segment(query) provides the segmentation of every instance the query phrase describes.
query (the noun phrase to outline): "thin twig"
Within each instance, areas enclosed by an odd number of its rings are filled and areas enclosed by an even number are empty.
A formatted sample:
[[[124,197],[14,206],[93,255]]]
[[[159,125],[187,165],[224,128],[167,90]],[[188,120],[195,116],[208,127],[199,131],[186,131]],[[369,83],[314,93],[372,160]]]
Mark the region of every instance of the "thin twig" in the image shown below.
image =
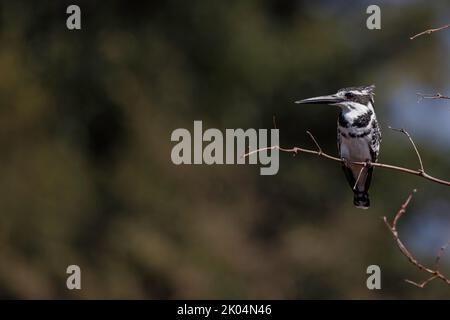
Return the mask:
[[[440,261],[447,248],[450,246],[450,241],[448,241],[445,245],[441,247],[435,261],[435,268],[438,269],[439,267]]]
[[[319,155],[323,153],[322,149],[317,141],[310,131],[306,131],[307,135],[308,134],[315,144],[318,150]]]
[[[390,224],[386,216],[383,217],[383,220],[395,239],[398,247],[403,255],[408,259],[410,263],[417,267],[418,269],[431,275],[430,277],[421,283],[419,283],[406,279],[405,281],[418,287],[423,288],[430,282],[436,279],[440,279],[448,285],[450,285],[450,280],[446,276],[442,274],[439,268],[439,262],[443,253],[446,249],[450,243],[442,247],[436,259],[435,270],[427,267],[418,261],[409,251],[405,246],[401,240],[398,233],[397,226],[398,221],[405,212],[416,190],[413,190],[413,193],[410,194],[406,200],[401,206],[399,210],[395,216],[392,223]]]
[[[417,92],[416,94],[418,97],[418,103],[422,101],[424,99],[429,99],[438,100],[436,99],[450,100],[450,97],[448,96],[443,95],[439,93],[433,94],[425,94]]]
[[[345,161],[340,158],[330,155],[322,151],[319,144],[318,144],[316,139],[314,139],[315,143],[319,146],[319,151],[297,147],[287,148],[281,147],[278,145],[256,149],[247,153],[241,156],[244,158],[256,153],[264,151],[273,150],[278,150],[284,152],[296,154],[300,153],[313,154],[326,159],[342,163]],[[373,162],[370,166],[388,169],[396,171],[421,177],[433,182],[444,185],[450,187],[450,181],[443,180],[432,176],[425,172],[420,170],[415,170],[393,165]],[[358,166],[365,166],[368,164],[365,162],[360,162],[346,161],[350,164]],[[309,132],[310,136],[313,135]]]
[[[421,283],[415,282],[408,279],[405,279],[405,283],[406,282],[415,286],[423,289],[427,284],[437,278],[439,277],[436,275],[434,275],[432,276]]]
[[[356,190],[357,185],[361,177],[362,173],[366,166],[362,166],[360,170],[354,185],[353,188],[353,190]]]
[[[393,128],[389,126],[389,129],[400,132],[406,135],[411,143],[415,151],[419,161],[420,165],[420,170],[423,172],[425,172],[421,156],[412,138],[408,132],[404,129],[403,128],[397,129],[399,128]]]
[[[412,40],[420,36],[427,34],[429,35],[430,34],[439,31],[449,28],[450,28],[450,24],[448,24],[438,28],[432,28],[419,33],[415,35],[410,37],[410,40]]]

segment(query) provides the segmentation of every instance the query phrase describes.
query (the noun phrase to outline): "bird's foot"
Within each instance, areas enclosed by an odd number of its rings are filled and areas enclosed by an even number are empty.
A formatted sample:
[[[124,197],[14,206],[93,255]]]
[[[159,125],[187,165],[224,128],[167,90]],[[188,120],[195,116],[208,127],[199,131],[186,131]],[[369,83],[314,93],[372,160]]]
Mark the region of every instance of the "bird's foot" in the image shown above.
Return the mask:
[[[365,167],[366,166],[367,168],[371,168],[372,166],[372,161],[370,160],[366,160],[365,164],[366,163]]]

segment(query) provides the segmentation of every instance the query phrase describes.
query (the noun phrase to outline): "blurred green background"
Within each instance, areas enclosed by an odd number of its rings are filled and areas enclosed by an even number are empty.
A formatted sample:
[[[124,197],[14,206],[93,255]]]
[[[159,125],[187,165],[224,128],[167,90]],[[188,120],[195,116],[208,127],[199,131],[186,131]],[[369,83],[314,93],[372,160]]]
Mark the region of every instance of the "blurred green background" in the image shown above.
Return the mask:
[[[406,138],[387,129],[388,125],[407,128],[420,148],[427,170],[435,176],[450,179],[450,103],[443,100],[417,102],[416,92],[450,94],[450,30],[409,40],[410,35],[450,22],[450,4],[446,1],[376,1],[381,8],[382,30],[370,31],[366,27],[368,1],[306,1],[292,0],[230,1],[0,1],[0,298],[170,298],[331,299],[450,298],[450,288],[437,280],[422,290],[405,283],[403,279],[424,280],[426,275],[417,271],[398,250],[381,217],[392,217],[413,187],[420,189],[400,224],[400,235],[413,253],[425,263],[431,264],[440,246],[450,239],[450,190],[422,179],[384,170],[375,170],[371,191],[372,208],[363,212],[352,206],[352,194],[338,164],[306,155],[280,154],[280,170],[276,176],[260,176],[258,165],[175,166],[171,161],[171,132],[178,127],[193,130],[193,120],[202,120],[204,128],[272,128],[272,115],[276,116],[282,145],[314,147],[304,131],[311,130],[326,151],[335,155],[337,107],[292,104],[297,99],[330,93],[347,86],[376,84],[376,110],[384,137],[379,161],[418,168],[417,160]],[[66,7],[75,2],[82,9],[82,31],[66,30]],[[82,268],[82,291],[66,290],[66,268],[73,263]],[[382,269],[382,291],[366,289],[366,268],[375,263]],[[441,269],[450,273],[450,258],[445,258]]]

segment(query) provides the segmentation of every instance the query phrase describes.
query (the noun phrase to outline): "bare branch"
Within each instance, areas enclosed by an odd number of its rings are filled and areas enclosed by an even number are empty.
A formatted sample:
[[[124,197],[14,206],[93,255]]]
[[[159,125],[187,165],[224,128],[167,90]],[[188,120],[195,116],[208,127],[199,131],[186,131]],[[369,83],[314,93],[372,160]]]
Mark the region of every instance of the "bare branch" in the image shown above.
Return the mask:
[[[450,97],[448,96],[443,95],[439,93],[433,94],[425,94],[417,92],[416,94],[418,97],[418,103],[422,101],[424,99],[429,99],[438,100],[436,99],[450,100]]]
[[[410,40],[412,40],[420,36],[427,34],[429,35],[430,34],[439,31],[449,28],[450,28],[450,24],[448,24],[438,28],[432,28],[419,33],[410,37]]]
[[[423,289],[427,284],[437,278],[437,275],[434,275],[429,278],[421,283],[419,283],[412,281],[408,279],[405,279],[405,283],[406,282],[413,285]]]
[[[287,148],[283,148],[278,145],[267,147],[262,148],[251,151],[241,156],[244,158],[250,156],[250,155],[264,151],[273,150],[278,150],[284,152],[297,154],[300,153],[313,154],[326,159],[342,163],[345,161],[340,158],[330,155],[322,151],[322,150],[315,139],[313,140],[318,148],[318,151],[314,150],[297,147]],[[407,174],[418,176],[426,179],[430,181],[450,187],[450,181],[448,181],[431,176],[421,169],[415,170],[398,166],[388,164],[378,163],[371,163],[371,166],[376,167],[388,169],[401,172]],[[365,167],[368,164],[365,162],[356,162],[348,161],[348,163],[353,165]],[[308,134],[313,137],[311,133]]]
[[[403,128],[397,129],[398,128],[393,128],[389,126],[389,129],[400,132],[406,135],[411,143],[415,151],[419,161],[420,165],[420,170],[423,172],[425,172],[421,156],[412,138],[408,132],[404,129]]]
[[[450,241],[445,245],[441,248],[436,260],[435,268],[433,269],[427,267],[419,262],[409,251],[405,246],[401,240],[399,236],[397,228],[397,224],[399,220],[405,212],[416,190],[413,190],[413,193],[410,194],[406,200],[401,206],[394,218],[392,224],[389,223],[386,216],[383,217],[383,220],[395,239],[398,247],[403,255],[409,260],[409,262],[422,271],[430,274],[431,276],[427,279],[421,283],[419,283],[409,280],[405,280],[406,282],[421,288],[423,288],[430,282],[436,279],[440,279],[448,285],[450,285],[450,280],[446,276],[442,274],[439,268],[439,262],[443,253],[450,244]]]
[[[322,150],[322,149],[317,141],[310,131],[306,131],[306,132],[311,138],[315,144],[318,150],[319,155],[323,153]]]

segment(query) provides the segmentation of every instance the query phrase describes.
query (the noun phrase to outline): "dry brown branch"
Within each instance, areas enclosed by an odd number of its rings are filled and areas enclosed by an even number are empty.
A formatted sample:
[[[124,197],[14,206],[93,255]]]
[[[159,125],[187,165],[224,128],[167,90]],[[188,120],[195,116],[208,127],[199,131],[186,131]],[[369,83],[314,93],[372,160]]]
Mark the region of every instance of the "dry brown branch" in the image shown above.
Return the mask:
[[[410,263],[417,267],[418,269],[431,275],[424,281],[420,283],[416,282],[406,279],[406,282],[421,288],[423,288],[430,282],[436,279],[440,279],[441,280],[448,285],[450,285],[450,280],[440,271],[440,267],[439,263],[442,256],[445,251],[450,244],[450,241],[445,245],[441,248],[437,256],[434,269],[427,267],[418,261],[409,251],[405,246],[401,240],[399,236],[397,228],[397,224],[399,220],[405,212],[412,198],[413,194],[417,191],[413,189],[413,191],[402,205],[397,213],[394,218],[392,223],[389,223],[386,216],[383,219],[386,225],[392,234],[396,242],[398,247],[403,255],[408,259]]]
[[[389,129],[400,132],[406,135],[412,145],[414,149],[416,154],[419,161],[420,166],[420,170],[421,172],[425,172],[421,156],[416,145],[413,140],[409,133],[404,129],[402,128],[394,128],[389,126]]]
[[[439,93],[433,94],[423,94],[418,92],[418,93],[415,94],[418,96],[418,103],[423,100],[426,99],[431,99],[435,100],[439,99],[446,100],[450,100],[450,97],[448,96],[443,95]]]
[[[432,28],[419,33],[410,37],[410,40],[412,40],[420,36],[427,34],[429,35],[430,34],[439,31],[449,28],[450,28],[450,24],[448,24],[438,28]]]
[[[299,147],[285,148],[278,145],[262,148],[254,150],[242,155],[244,158],[256,153],[264,151],[273,150],[278,150],[283,152],[292,153],[295,155],[299,153],[313,154],[326,159],[335,161],[343,163],[345,161],[343,159],[330,155],[324,152],[317,141],[309,131],[308,134],[311,137],[317,148],[317,150],[306,149]],[[413,141],[407,132],[403,129],[398,129],[403,131],[407,135],[412,143],[419,157],[419,161],[421,165],[421,168],[416,170],[393,165],[380,163],[371,163],[370,166],[388,169],[396,171],[421,177],[433,182],[447,186],[450,186],[450,181],[448,181],[434,177],[430,175],[423,170],[423,166],[422,161]],[[355,165],[364,167],[368,165],[366,162],[349,162],[348,163]]]
[[[322,149],[317,141],[310,131],[306,131],[307,135],[308,134],[315,144],[318,150],[318,154],[321,155],[323,153]]]

